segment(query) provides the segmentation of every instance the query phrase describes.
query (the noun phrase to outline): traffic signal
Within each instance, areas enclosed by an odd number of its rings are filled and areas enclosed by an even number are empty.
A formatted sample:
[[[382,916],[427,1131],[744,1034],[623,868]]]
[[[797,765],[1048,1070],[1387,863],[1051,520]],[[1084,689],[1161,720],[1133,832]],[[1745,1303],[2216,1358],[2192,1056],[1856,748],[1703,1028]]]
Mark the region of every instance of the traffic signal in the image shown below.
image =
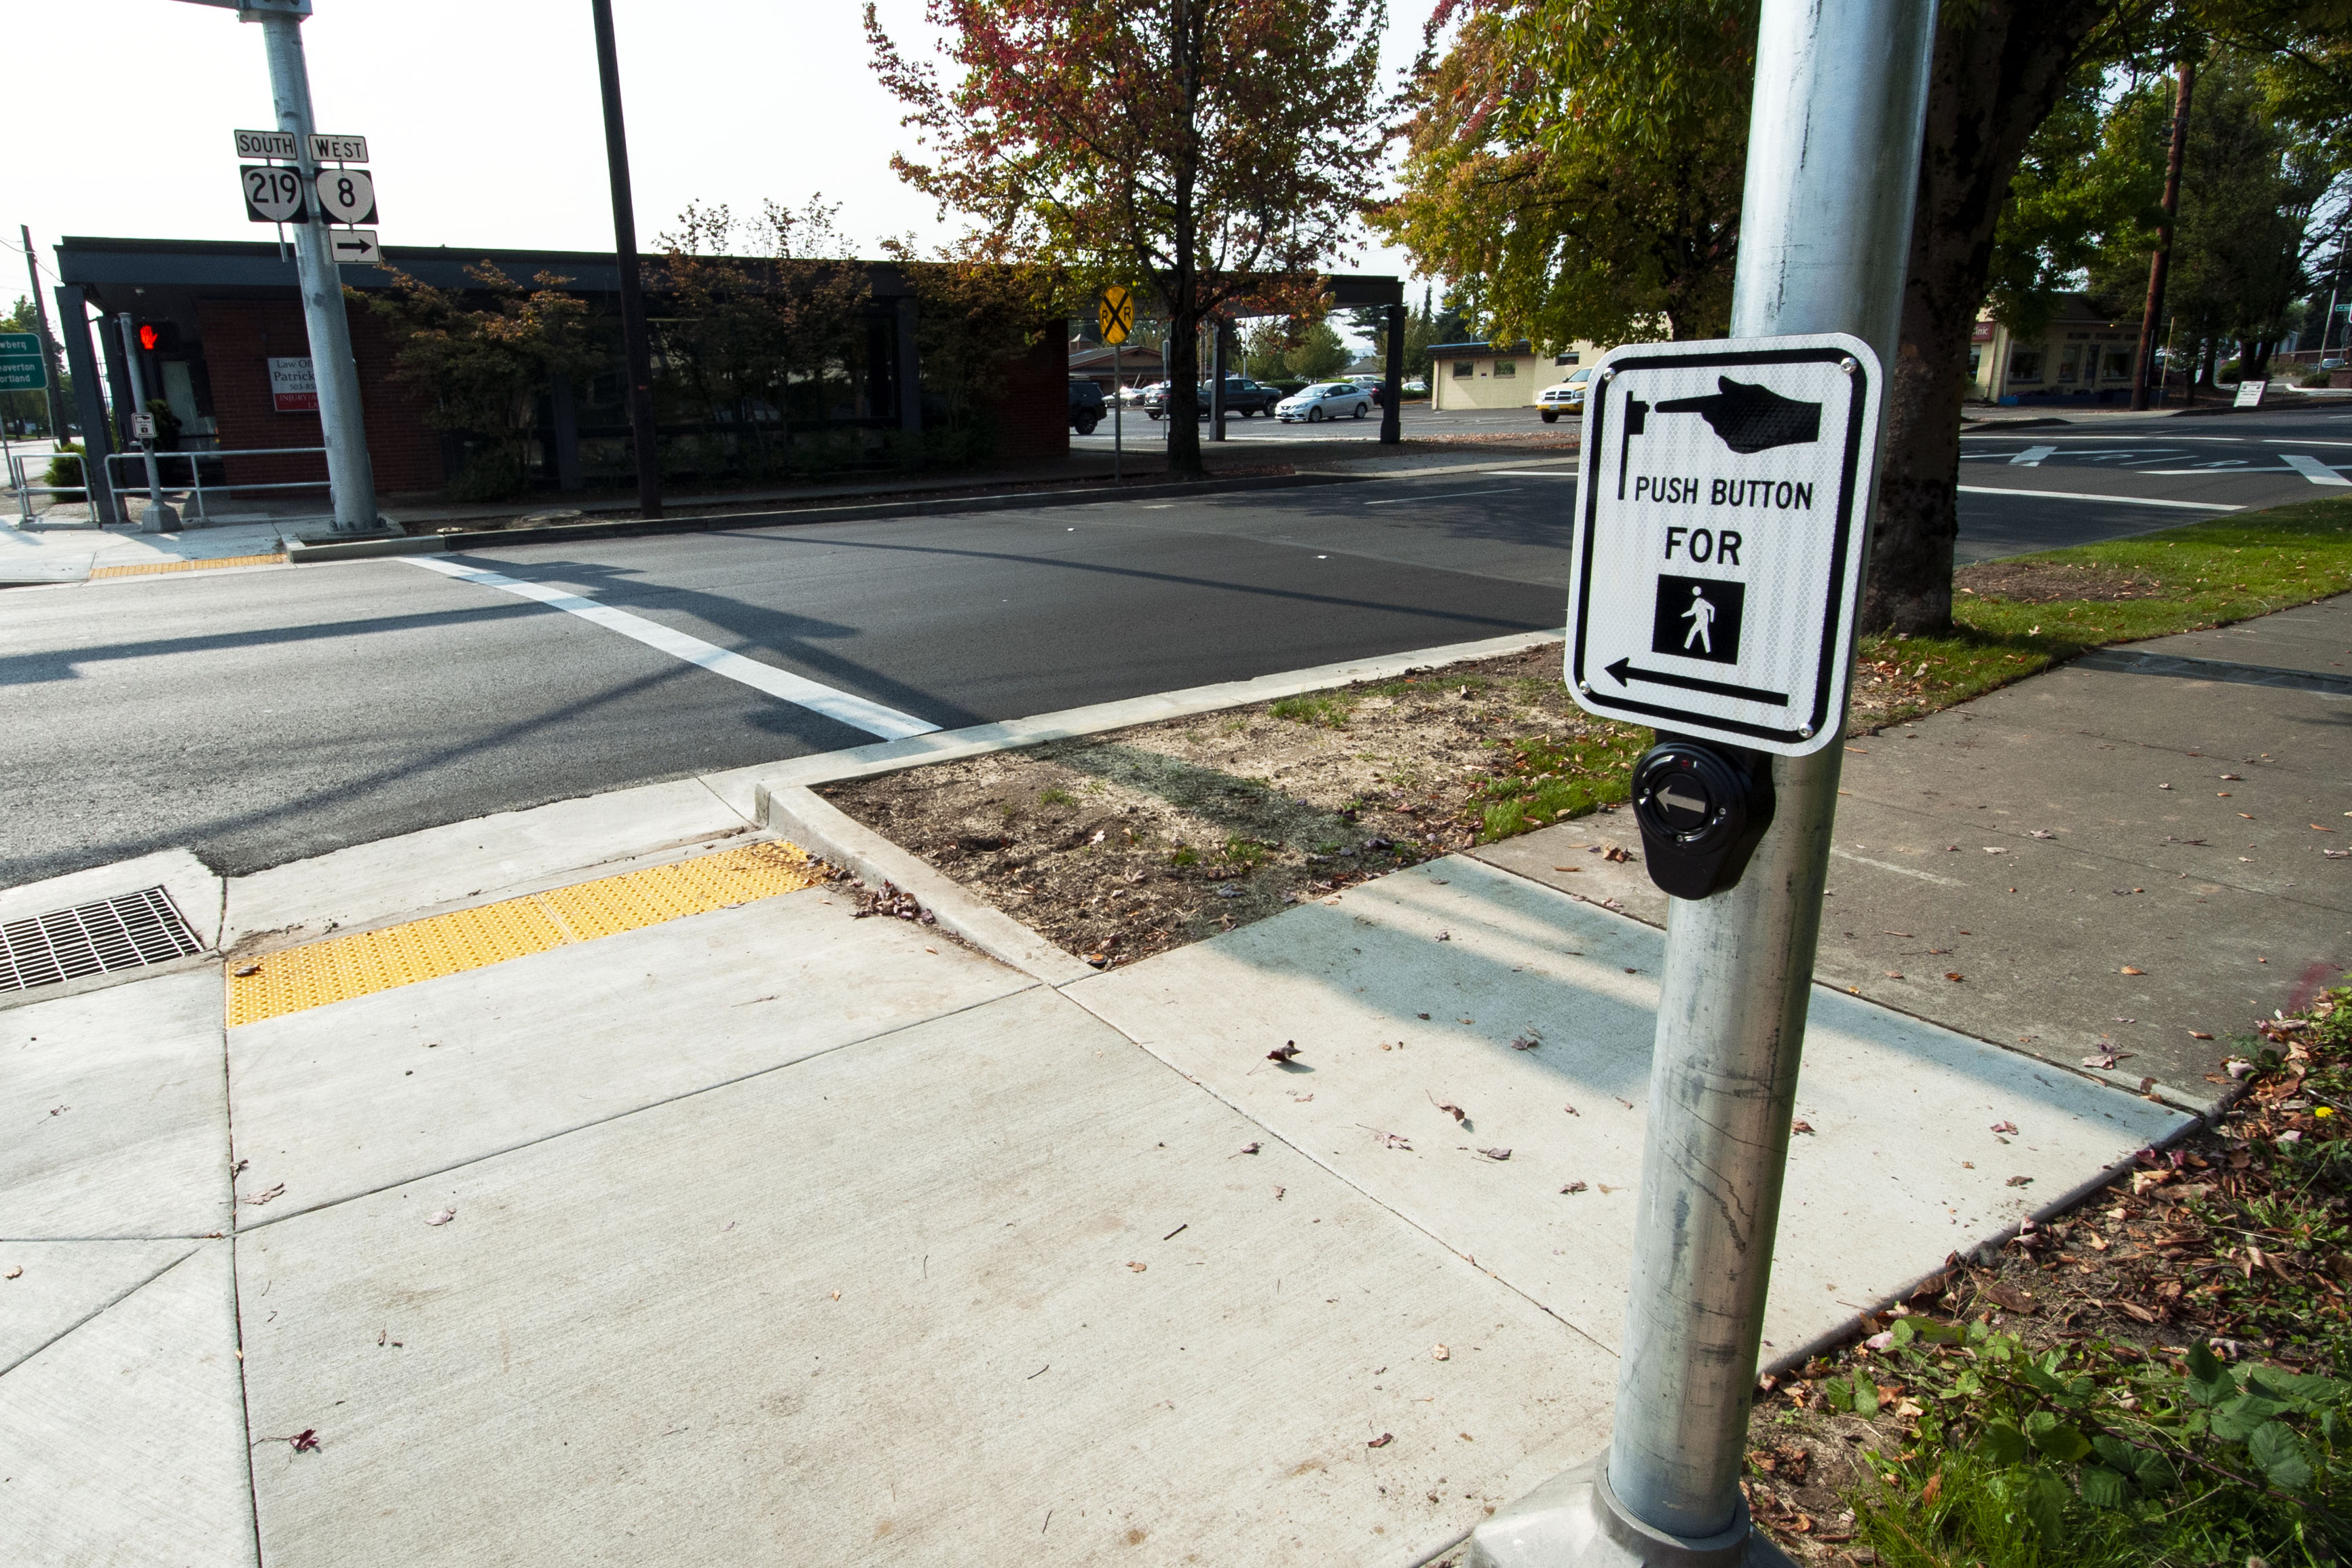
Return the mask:
[[[176,323],[167,320],[142,321],[136,327],[136,338],[142,348],[147,352],[167,354],[176,353],[179,347],[179,332]]]

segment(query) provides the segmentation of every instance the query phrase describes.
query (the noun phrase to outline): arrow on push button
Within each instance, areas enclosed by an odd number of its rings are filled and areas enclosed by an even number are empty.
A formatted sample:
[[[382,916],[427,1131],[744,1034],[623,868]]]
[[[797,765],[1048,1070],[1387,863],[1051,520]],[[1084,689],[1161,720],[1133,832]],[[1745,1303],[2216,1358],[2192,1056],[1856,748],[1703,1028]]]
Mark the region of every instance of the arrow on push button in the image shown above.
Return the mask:
[[[1641,681],[1786,708],[1789,699],[1785,694],[1664,672],[1633,668],[1630,658],[1622,658],[1604,668],[1622,686]]]

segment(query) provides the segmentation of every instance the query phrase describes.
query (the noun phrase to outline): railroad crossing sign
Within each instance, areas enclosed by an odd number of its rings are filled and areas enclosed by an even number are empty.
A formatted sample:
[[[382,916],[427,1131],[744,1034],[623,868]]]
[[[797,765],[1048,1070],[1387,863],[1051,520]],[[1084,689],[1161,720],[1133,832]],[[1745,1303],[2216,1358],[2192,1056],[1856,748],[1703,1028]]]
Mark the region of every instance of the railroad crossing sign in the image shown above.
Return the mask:
[[[1130,335],[1134,324],[1135,311],[1131,290],[1122,286],[1110,286],[1104,290],[1098,303],[1098,322],[1103,341],[1111,345],[1122,344]]]
[[[373,224],[377,218],[372,176],[365,169],[331,168],[320,171],[314,184],[320,208],[331,223],[347,225]]]
[[[1578,526],[1571,563],[1567,680],[1580,707],[1605,717],[1787,756],[1811,753],[1835,739],[1844,713],[1881,406],[1880,364],[1867,343],[1843,333],[1762,339],[1629,345],[1607,353],[1596,368],[1588,402]]]
[[[34,333],[0,333],[0,392],[39,391],[47,386],[47,357],[43,352],[39,337]]]
[[[249,221],[263,223],[299,223],[307,220],[307,205],[299,172],[292,168],[250,164],[239,166]]]

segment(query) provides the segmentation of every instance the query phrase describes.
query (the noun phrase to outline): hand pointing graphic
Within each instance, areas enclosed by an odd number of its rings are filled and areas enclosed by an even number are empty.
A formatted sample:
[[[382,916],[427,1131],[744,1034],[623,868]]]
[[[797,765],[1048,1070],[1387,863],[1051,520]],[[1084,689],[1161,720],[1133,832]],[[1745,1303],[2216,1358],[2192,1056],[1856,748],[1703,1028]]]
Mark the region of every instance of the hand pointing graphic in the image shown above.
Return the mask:
[[[1718,394],[1662,402],[1654,406],[1658,414],[1687,412],[1700,414],[1730,449],[1744,456],[1783,446],[1811,443],[1819,437],[1821,405],[1786,398],[1759,384],[1738,383],[1727,376],[1718,376]]]

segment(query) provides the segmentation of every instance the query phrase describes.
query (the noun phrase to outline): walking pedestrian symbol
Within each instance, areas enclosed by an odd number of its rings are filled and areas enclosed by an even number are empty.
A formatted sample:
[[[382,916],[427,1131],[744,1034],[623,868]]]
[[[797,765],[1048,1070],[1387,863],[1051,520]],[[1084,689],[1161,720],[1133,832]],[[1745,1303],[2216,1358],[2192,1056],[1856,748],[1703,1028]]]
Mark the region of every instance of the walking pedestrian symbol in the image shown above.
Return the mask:
[[[1661,575],[1656,580],[1656,598],[1652,652],[1726,664],[1737,663],[1746,585],[1737,582]]]

